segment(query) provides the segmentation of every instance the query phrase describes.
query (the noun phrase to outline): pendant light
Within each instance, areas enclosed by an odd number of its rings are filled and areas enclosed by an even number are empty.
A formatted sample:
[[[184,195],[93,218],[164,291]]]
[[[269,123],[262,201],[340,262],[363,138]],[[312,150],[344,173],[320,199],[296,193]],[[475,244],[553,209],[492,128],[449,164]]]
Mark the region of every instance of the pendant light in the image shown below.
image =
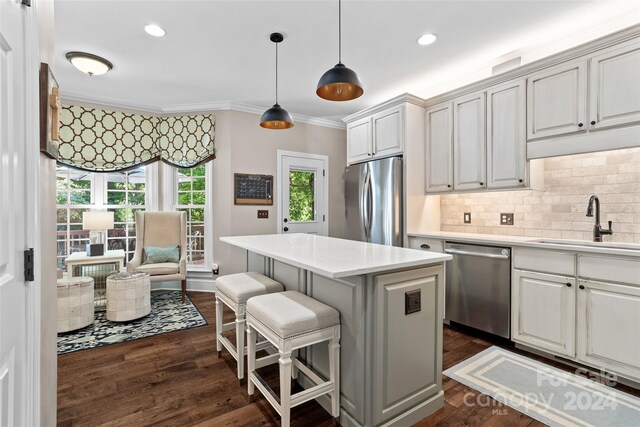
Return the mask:
[[[287,129],[293,127],[294,125],[291,115],[278,104],[278,44],[283,41],[284,37],[281,33],[272,33],[270,36],[270,40],[275,43],[276,49],[276,78],[275,83],[276,93],[276,102],[271,108],[264,112],[261,118],[260,126],[269,129]]]
[[[364,91],[363,86],[356,72],[346,67],[341,61],[341,0],[339,0],[339,62],[334,67],[323,74],[318,83],[316,94],[324,99],[332,101],[346,101],[355,99],[361,96]]]

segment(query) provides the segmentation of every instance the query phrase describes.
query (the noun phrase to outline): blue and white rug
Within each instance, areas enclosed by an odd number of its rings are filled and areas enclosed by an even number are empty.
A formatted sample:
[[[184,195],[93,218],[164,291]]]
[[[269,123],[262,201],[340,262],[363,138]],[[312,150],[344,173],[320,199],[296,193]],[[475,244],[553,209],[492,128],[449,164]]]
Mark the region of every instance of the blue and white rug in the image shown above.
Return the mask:
[[[638,427],[640,423],[640,398],[617,390],[593,380],[549,366],[545,364],[493,346],[443,372],[447,376],[535,419],[550,426],[595,426]],[[463,400],[465,405],[487,406],[488,402],[484,399],[472,396],[465,396]]]
[[[189,298],[182,305],[180,290],[162,293],[151,293],[151,313],[145,317],[128,322],[111,322],[105,319],[106,311],[96,311],[94,324],[82,329],[57,335],[58,355],[117,343],[165,333],[207,325],[207,322]]]

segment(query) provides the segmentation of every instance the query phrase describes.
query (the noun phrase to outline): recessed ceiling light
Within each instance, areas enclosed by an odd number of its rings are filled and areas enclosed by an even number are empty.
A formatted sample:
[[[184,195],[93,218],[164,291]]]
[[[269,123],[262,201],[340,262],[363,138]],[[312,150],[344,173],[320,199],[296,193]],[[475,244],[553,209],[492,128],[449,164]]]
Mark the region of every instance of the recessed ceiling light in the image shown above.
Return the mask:
[[[423,35],[417,40],[418,44],[423,45],[429,45],[435,42],[437,38],[438,37],[434,34],[430,33],[429,34],[425,34]]]
[[[91,76],[105,74],[114,67],[111,62],[101,57],[89,53],[79,52],[69,52],[65,56],[73,66],[80,71]]]
[[[149,24],[144,27],[145,31],[150,35],[151,35],[155,37],[162,37],[166,35],[166,31],[164,29],[159,26],[155,24]]]

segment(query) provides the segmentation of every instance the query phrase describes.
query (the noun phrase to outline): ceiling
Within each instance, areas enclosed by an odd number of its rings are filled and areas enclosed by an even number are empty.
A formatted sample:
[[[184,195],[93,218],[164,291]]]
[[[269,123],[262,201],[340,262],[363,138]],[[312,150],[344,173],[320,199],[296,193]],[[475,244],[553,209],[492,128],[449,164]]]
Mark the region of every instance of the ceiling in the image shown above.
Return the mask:
[[[624,17],[640,22],[640,0],[614,1],[379,1],[343,0],[343,62],[358,72],[365,85],[365,94],[357,100],[339,103],[326,101],[314,95],[319,76],[337,62],[337,0],[308,1],[298,0],[281,1],[127,0],[55,0],[56,75],[64,97],[152,111],[195,110],[225,102],[245,104],[266,108],[274,104],[274,47],[267,37],[274,31],[284,32],[285,38],[279,49],[279,102],[292,113],[334,120],[407,91],[423,97],[445,82],[523,51],[593,27],[604,20]],[[85,51],[105,57],[115,65],[107,75],[90,77],[77,71],[63,58],[67,51]],[[164,38],[150,37],[142,28],[149,23],[156,23],[168,31]],[[421,46],[416,43],[417,37],[430,31],[440,36],[434,45]]]

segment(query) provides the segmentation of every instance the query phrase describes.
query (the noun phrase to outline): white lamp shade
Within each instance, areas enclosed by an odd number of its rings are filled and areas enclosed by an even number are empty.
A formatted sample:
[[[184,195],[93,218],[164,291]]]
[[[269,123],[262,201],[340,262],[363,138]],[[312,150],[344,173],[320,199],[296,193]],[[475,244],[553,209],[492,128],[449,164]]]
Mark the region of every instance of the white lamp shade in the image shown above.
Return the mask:
[[[108,230],[114,228],[114,212],[95,211],[83,212],[83,230]]]

